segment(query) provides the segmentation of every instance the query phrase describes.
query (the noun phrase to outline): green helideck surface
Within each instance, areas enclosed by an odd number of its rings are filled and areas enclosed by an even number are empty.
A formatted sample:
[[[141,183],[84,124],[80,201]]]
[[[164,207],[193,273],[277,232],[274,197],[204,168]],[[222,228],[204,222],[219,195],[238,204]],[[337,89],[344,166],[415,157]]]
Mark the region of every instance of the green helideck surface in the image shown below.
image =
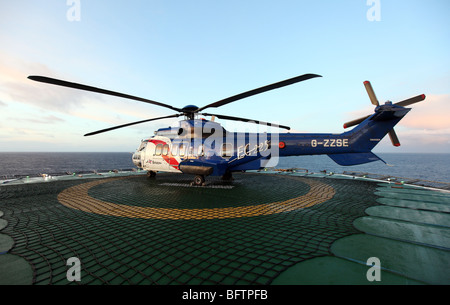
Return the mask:
[[[446,193],[408,187],[394,188],[387,184],[319,175],[301,177],[296,175],[267,173],[234,174],[235,179],[231,184],[211,179],[206,187],[189,187],[192,176],[160,174],[151,180],[142,175],[90,185],[84,191],[74,192],[72,200],[75,208],[61,204],[61,197],[69,189],[84,186],[95,179],[68,179],[43,183],[0,186],[0,284],[74,284],[67,279],[67,260],[73,256],[81,261],[81,284],[349,284],[449,284],[450,249],[449,220],[450,196]],[[156,219],[148,216],[152,214],[121,215],[112,210],[122,206],[139,207],[139,211],[153,211],[188,210],[199,213],[197,218]],[[381,281],[368,281],[367,274],[371,267],[365,263],[371,256],[380,259]],[[319,203],[293,208],[296,199],[307,198],[312,192]],[[204,209],[208,209],[221,217],[202,219]],[[255,209],[264,206],[263,213],[255,213]]]

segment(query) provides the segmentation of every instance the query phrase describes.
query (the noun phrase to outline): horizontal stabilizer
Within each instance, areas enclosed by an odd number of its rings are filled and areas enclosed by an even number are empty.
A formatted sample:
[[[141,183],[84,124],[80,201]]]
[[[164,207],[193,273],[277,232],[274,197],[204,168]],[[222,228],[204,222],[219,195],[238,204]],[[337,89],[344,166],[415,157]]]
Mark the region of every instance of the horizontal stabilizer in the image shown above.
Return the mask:
[[[365,153],[355,153],[333,154],[328,154],[329,157],[335,162],[340,165],[345,166],[349,166],[362,164],[371,162],[378,161],[378,160],[383,162],[386,163],[386,162],[371,152],[367,152]]]

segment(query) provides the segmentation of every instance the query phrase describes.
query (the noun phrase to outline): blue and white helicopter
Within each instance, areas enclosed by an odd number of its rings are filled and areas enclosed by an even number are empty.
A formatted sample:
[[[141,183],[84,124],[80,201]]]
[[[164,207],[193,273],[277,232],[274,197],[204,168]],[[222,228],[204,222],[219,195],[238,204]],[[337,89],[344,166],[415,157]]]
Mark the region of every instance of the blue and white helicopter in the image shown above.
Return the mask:
[[[272,132],[268,133],[228,132],[214,118],[252,123],[290,130],[288,126],[281,125],[238,117],[202,112],[208,108],[217,108],[244,98],[320,76],[316,74],[305,74],[232,96],[201,107],[190,105],[180,108],[150,100],[117,92],[42,76],[28,76],[31,80],[135,100],[167,108],[177,112],[176,114],[129,123],[108,128],[85,134],[89,136],[141,123],[184,116],[177,127],[162,128],[156,131],[154,136],[141,141],[140,145],[132,157],[132,161],[137,167],[147,171],[149,177],[155,176],[157,172],[172,172],[195,175],[193,185],[204,185],[206,176],[221,176],[225,180],[232,180],[232,172],[260,169],[277,163],[278,157],[326,154],[339,165],[348,166],[361,164],[379,160],[384,161],[370,151],[388,134],[394,146],[401,146],[393,128],[411,109],[404,107],[425,100],[425,95],[419,95],[394,104],[389,101],[380,106],[370,83],[365,80],[364,84],[372,104],[376,106],[373,114],[345,123],[344,128],[358,125],[351,130],[340,134],[287,133]],[[198,115],[212,117],[212,120],[198,119]]]

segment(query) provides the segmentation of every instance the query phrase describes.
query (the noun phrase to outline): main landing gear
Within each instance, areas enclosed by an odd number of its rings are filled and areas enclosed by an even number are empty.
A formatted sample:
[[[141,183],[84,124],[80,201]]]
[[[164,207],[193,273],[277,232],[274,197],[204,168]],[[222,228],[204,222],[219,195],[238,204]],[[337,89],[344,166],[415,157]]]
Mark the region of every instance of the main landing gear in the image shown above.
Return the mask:
[[[234,180],[232,176],[232,173],[230,172],[226,172],[222,177],[222,181],[230,182]]]
[[[204,186],[206,185],[205,180],[205,176],[203,175],[196,175],[194,178],[193,182],[191,182],[191,185],[194,186]],[[222,181],[226,182],[230,182],[233,181],[232,173],[230,172],[226,172],[222,177]]]
[[[205,176],[203,175],[196,175],[192,183],[191,184],[191,185],[196,186],[201,186],[205,185]]]

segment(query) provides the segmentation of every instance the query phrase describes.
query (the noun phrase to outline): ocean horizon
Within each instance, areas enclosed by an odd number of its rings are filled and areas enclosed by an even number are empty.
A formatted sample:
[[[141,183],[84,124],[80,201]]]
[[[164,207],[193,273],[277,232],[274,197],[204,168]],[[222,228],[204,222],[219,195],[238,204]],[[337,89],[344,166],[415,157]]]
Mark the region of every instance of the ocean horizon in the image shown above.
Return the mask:
[[[325,155],[284,157],[280,158],[277,167],[282,169],[293,168],[299,168],[314,172],[324,171],[337,173],[350,172],[360,172],[390,176],[450,183],[450,153],[375,153],[388,164],[379,161],[353,166],[340,166]],[[59,175],[70,173],[102,172],[116,170],[122,171],[136,168],[131,160],[133,152],[0,152],[0,179],[28,176],[37,176],[42,174]]]

